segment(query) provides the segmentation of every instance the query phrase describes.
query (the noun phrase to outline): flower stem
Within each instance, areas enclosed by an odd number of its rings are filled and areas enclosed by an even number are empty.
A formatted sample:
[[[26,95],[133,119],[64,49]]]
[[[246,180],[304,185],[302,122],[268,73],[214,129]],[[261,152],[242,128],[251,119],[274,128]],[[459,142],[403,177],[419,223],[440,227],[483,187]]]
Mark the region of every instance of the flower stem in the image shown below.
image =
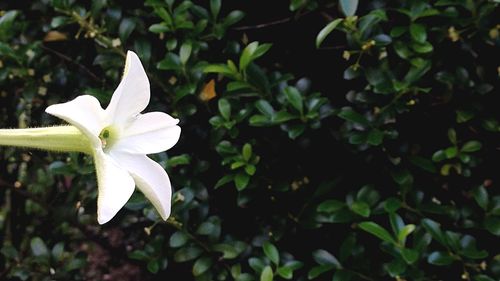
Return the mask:
[[[91,153],[91,144],[87,137],[78,129],[73,126],[55,126],[53,127],[32,128],[24,129],[0,129],[0,146],[6,146],[25,147],[60,152],[81,152],[89,154]]]

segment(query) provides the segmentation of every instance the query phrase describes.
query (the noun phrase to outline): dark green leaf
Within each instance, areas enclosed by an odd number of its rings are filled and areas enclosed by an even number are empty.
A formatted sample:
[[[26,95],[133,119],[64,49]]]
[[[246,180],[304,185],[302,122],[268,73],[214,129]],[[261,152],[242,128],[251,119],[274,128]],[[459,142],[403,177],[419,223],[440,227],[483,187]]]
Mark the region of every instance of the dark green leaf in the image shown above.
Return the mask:
[[[278,250],[273,244],[268,241],[265,241],[263,245],[263,250],[266,256],[276,265],[280,264],[279,263],[279,254]]]
[[[375,236],[384,241],[389,243],[396,244],[396,242],[394,238],[389,234],[389,232],[379,225],[373,222],[363,222],[358,225],[362,230],[363,230],[370,233]]]
[[[204,273],[212,266],[213,262],[212,258],[208,257],[205,256],[198,259],[196,261],[193,265],[192,272],[194,276],[198,276]]]
[[[427,261],[431,264],[437,265],[440,266],[445,266],[451,264],[456,259],[448,253],[446,252],[434,251],[436,252],[433,252],[428,256]]]

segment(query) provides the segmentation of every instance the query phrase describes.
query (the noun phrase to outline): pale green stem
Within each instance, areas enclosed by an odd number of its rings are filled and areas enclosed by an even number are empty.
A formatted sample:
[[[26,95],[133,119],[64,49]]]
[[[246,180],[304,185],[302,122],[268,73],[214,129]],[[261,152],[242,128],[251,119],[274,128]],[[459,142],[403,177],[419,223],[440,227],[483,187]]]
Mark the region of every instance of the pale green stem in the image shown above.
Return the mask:
[[[0,146],[9,146],[33,148],[37,149],[60,152],[81,152],[91,154],[92,152],[90,140],[78,129],[73,126],[55,126],[53,127],[32,128],[24,129],[0,129]]]

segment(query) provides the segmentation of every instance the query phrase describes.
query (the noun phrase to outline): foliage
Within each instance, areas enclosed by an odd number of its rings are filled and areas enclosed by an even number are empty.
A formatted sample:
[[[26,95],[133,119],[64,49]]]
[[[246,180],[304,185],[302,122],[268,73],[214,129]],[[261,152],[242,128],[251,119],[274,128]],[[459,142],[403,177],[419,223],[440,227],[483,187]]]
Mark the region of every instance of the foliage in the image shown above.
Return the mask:
[[[91,159],[79,154],[64,155],[1,147],[0,168],[0,280],[163,280],[167,277],[185,280],[451,280],[500,280],[500,212],[498,135],[500,130],[496,98],[500,72],[497,55],[500,43],[499,2],[494,0],[384,1],[354,1],[292,0],[283,7],[269,12],[261,2],[249,4],[227,1],[152,0],[127,2],[112,0],[38,0],[0,2],[0,128],[35,127],[58,122],[43,112],[47,105],[72,99],[82,93],[93,95],[106,104],[119,80],[125,52],[129,49],[138,52],[151,80],[153,102],[148,111],[161,110],[181,119],[182,135],[179,144],[168,152],[152,156],[169,172],[174,189],[172,216],[164,223],[147,200],[138,191],[115,219],[101,227],[96,222],[96,182]],[[268,12],[275,21],[280,14],[285,19],[261,24]]]

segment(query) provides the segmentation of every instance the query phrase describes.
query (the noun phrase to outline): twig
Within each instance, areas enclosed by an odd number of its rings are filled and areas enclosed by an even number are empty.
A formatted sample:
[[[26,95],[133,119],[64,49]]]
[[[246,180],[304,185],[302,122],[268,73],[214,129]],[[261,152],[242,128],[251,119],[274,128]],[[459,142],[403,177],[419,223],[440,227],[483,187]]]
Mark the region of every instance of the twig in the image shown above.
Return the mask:
[[[100,78],[86,67],[80,63],[74,60],[70,57],[44,45],[42,45],[42,49],[43,49],[55,55],[60,58],[77,66],[83,71],[87,74],[93,79],[101,83],[104,83],[104,80]]]
[[[281,24],[286,23],[292,20],[293,17],[289,17],[285,18],[269,22],[255,25],[251,25],[245,26],[236,27],[232,28],[233,30],[242,31],[247,30],[258,29]]]

